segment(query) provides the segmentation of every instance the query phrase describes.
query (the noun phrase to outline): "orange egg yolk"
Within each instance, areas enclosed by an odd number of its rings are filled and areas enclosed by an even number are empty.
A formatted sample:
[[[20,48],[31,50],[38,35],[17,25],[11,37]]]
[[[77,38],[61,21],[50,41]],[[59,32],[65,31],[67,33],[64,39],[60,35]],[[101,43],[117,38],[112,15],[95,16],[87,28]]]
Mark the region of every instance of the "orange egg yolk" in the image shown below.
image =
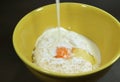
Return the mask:
[[[64,47],[58,47],[56,51],[56,56],[54,57],[59,58],[69,58],[70,57],[68,49]]]

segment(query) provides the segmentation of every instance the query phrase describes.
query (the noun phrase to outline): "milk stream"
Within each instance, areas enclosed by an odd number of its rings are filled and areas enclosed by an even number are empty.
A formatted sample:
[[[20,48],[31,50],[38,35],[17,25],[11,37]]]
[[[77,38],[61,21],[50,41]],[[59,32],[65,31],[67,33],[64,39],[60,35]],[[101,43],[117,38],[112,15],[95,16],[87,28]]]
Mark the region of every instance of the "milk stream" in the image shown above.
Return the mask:
[[[57,26],[60,27],[60,0],[56,0],[56,9],[57,13],[56,11],[57,15]]]
[[[60,27],[61,27],[60,22],[60,0],[56,0],[56,9],[57,21],[58,34],[58,36],[56,42],[59,43],[61,38]]]

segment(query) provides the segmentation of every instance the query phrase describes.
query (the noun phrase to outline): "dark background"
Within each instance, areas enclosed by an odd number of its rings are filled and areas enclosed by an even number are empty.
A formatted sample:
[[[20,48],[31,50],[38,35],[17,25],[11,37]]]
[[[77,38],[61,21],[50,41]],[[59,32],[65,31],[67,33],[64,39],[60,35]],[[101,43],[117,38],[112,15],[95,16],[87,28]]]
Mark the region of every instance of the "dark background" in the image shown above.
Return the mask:
[[[34,9],[38,8],[39,7],[53,3],[55,3],[55,0],[0,0],[0,82],[43,82],[39,80],[25,67],[25,66],[21,60],[19,59],[14,50],[12,43],[12,37],[13,31],[16,25],[21,18],[28,13]],[[108,12],[114,16],[114,17],[120,21],[120,0],[61,0],[61,2],[74,2],[83,3],[95,6],[100,8]],[[95,81],[96,82],[120,82],[120,58],[102,77]],[[87,82],[93,82],[91,81],[84,81]]]

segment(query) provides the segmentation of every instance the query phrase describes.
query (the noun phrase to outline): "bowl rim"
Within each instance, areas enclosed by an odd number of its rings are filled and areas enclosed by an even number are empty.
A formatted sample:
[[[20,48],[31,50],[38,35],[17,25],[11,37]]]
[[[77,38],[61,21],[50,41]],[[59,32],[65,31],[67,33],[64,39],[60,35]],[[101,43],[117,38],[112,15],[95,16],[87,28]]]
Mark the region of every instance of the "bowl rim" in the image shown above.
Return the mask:
[[[15,27],[14,32],[13,30],[13,35],[12,40],[14,49],[16,52],[19,58],[27,65],[33,69],[43,74],[56,77],[64,77],[62,78],[76,77],[85,76],[93,74],[103,70],[110,66],[120,58],[120,49],[119,51],[115,57],[109,62],[107,63],[103,66],[99,68],[89,72],[84,73],[72,74],[64,74],[56,73],[44,70],[45,69],[41,69],[37,66],[31,62],[31,63],[24,57],[23,57],[19,51],[20,50],[16,47],[15,38],[14,37],[16,33],[17,26],[18,26],[20,21],[25,17],[31,13],[31,12],[36,11],[41,8],[47,7],[50,6],[55,5],[55,3],[51,4],[49,4],[38,8],[31,11],[29,13],[22,17],[18,23]],[[63,2],[59,3],[64,5],[65,4],[72,5],[85,6],[99,11],[110,17],[111,17],[111,20],[112,18],[119,27],[120,29],[120,22],[113,16],[107,12],[102,9],[99,8],[94,6],[82,3],[70,2]]]

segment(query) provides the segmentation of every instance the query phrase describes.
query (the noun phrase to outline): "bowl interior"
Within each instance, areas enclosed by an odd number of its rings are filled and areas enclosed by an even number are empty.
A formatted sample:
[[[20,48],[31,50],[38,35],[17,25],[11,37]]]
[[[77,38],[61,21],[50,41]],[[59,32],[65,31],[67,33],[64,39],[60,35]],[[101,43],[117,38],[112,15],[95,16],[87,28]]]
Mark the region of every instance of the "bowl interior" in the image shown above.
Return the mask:
[[[69,30],[71,30],[84,35],[86,36],[95,42],[99,48],[101,53],[102,60],[101,60],[102,62],[99,70],[104,68],[108,66],[114,62],[116,60],[117,60],[120,55],[120,36],[119,38],[120,32],[120,25],[118,21],[109,14],[97,8],[83,4],[71,3],[62,3],[61,6],[61,26]],[[53,4],[51,5],[45,6],[37,9],[31,12],[21,19],[19,23],[17,25],[14,32],[13,37],[13,43],[16,51],[21,59],[29,64],[34,67],[34,66],[32,63],[32,51],[34,47],[36,40],[46,29],[52,28],[57,26],[56,7],[57,6]]]

